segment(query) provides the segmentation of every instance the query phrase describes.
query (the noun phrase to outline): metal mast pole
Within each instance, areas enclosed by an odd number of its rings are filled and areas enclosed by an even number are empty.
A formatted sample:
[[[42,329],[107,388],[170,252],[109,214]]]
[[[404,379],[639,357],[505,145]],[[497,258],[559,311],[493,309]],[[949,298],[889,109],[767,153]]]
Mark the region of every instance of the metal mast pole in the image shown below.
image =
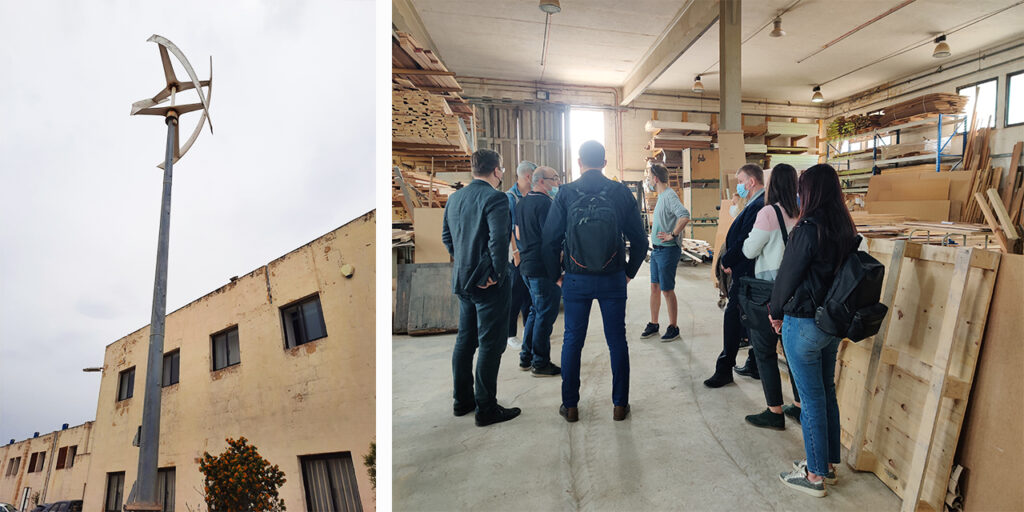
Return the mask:
[[[169,231],[173,166],[177,117],[169,114],[166,118],[167,130],[167,141],[158,240],[157,257],[150,329],[150,337],[145,386],[135,500],[128,505],[135,505],[132,510],[162,510],[156,497],[158,469],[159,435],[160,430],[163,353],[168,265]]]

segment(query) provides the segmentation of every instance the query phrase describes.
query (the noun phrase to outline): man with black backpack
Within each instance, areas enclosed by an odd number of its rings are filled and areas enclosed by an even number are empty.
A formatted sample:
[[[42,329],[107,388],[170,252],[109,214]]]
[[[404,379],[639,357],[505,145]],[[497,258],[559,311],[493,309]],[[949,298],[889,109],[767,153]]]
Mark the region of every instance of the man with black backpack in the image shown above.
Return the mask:
[[[580,361],[593,300],[597,299],[601,309],[605,337],[609,348],[613,378],[613,420],[623,421],[629,413],[629,360],[625,329],[626,284],[637,274],[647,252],[647,242],[637,202],[628,188],[605,177],[602,171],[606,164],[604,147],[596,141],[587,141],[579,149],[579,164],[582,175],[578,180],[560,187],[548,214],[542,234],[545,267],[549,275],[561,284],[565,309],[562,354],[562,402],[559,413],[569,422],[577,422],[580,380]],[[629,240],[629,256],[627,260],[625,238]]]

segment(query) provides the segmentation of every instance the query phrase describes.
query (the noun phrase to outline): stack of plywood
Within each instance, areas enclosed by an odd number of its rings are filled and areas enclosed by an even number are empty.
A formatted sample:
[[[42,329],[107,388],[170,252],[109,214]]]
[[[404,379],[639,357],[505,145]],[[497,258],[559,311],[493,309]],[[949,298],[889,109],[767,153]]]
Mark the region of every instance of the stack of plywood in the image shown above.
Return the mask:
[[[974,172],[942,172],[924,171],[915,173],[884,174],[871,177],[865,199],[865,209],[871,214],[896,214],[927,221],[961,221],[961,208],[968,199]]]
[[[883,114],[879,121],[881,126],[885,127],[912,120],[917,117],[922,118],[932,114],[958,114],[964,112],[969,98],[955,94],[937,93],[927,94],[884,108]]]
[[[425,49],[409,34],[397,31],[392,38],[392,53],[393,81],[401,83],[405,87],[414,87],[420,90],[438,93],[447,101],[454,112],[468,121],[473,115],[472,107],[457,94],[463,91],[455,78],[454,73],[450,72],[431,50]]]
[[[644,148],[650,151],[666,150],[673,151],[680,151],[690,148],[706,149],[711,148],[713,139],[708,133],[711,127],[706,123],[678,121],[649,120],[645,125],[645,130],[653,134],[652,138]]]

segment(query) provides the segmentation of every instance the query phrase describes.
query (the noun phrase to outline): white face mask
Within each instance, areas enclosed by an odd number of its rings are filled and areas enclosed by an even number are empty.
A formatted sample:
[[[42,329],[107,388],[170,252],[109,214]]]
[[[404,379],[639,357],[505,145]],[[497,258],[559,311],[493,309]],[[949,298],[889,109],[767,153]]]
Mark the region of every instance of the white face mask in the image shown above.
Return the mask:
[[[739,209],[738,205],[732,205],[729,210],[730,214],[733,218],[737,217],[738,213],[739,213]]]

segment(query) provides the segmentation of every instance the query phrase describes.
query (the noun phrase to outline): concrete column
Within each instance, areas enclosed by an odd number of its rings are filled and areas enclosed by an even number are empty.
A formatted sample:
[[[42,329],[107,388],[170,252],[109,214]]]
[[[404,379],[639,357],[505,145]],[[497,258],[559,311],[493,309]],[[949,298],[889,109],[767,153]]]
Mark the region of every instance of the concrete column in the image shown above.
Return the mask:
[[[719,129],[723,131],[742,131],[741,106],[741,0],[721,0],[719,4],[720,11],[719,20],[720,82],[721,93]]]

